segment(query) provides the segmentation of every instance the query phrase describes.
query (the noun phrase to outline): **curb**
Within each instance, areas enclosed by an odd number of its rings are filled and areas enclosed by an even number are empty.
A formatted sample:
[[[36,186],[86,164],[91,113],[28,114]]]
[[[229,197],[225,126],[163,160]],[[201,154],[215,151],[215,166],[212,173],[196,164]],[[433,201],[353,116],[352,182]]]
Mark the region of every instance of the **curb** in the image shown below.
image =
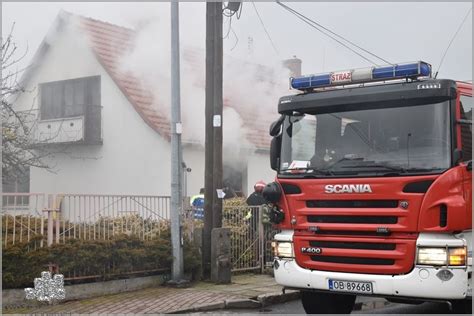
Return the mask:
[[[178,310],[168,313],[171,314],[180,314],[196,312],[209,311],[221,309],[254,309],[264,307],[273,304],[286,302],[298,299],[300,298],[300,292],[295,290],[288,290],[284,293],[280,292],[263,294],[256,297],[251,298],[233,299],[228,299],[222,302],[208,304],[195,306],[188,308]]]
[[[229,300],[225,300],[225,307],[226,309],[230,309],[235,308],[235,309],[244,308],[248,308],[252,309],[253,308],[257,308],[261,307],[261,302],[257,300],[249,299],[227,299]]]
[[[221,301],[223,302],[214,303],[199,305],[183,309],[176,310],[171,312],[166,313],[168,314],[182,314],[194,312],[203,311],[210,311],[214,310],[223,309],[225,308],[225,301]]]
[[[250,298],[232,299],[228,299],[221,302],[201,305],[196,306],[171,312],[169,314],[182,314],[187,313],[209,311],[223,309],[254,309],[266,307],[270,305],[296,300],[300,298],[300,291],[296,290],[286,290],[285,293],[279,292],[269,293]],[[385,302],[374,300],[375,301],[356,302],[352,311],[358,311],[362,310],[379,308],[385,306]]]
[[[284,292],[270,293],[264,294],[257,296],[257,300],[261,303],[261,307],[264,307],[272,304],[281,303],[289,301],[296,300],[300,298],[300,291],[294,290],[287,290],[283,293]]]

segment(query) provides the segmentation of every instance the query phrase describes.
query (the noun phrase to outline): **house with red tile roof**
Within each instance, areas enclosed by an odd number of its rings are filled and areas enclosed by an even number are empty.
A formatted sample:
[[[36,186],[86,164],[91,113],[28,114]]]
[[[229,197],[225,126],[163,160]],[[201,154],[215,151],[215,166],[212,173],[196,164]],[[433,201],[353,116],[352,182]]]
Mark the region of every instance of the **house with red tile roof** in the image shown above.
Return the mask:
[[[120,66],[122,58],[133,50],[136,31],[109,23],[64,12],[60,12],[34,57],[21,82],[28,92],[19,96],[14,103],[17,109],[35,112],[38,118],[35,135],[40,145],[50,149],[55,153],[47,158],[47,163],[52,167],[52,171],[34,168],[30,169],[29,192],[61,193],[170,195],[170,134],[169,105],[157,104],[156,92],[146,86],[141,78]],[[268,128],[271,122],[278,117],[276,110],[263,116],[245,106],[241,106],[224,94],[225,108],[238,115],[244,125],[238,157],[224,157],[224,182],[246,195],[251,193],[254,183],[259,180],[272,181],[275,173],[269,167],[269,143]],[[185,134],[187,121],[183,120],[183,158],[190,172],[185,172],[186,192],[190,195],[197,193],[204,184],[204,147],[191,133]],[[192,63],[194,59],[202,58],[198,50],[189,50],[182,53],[182,58]],[[226,123],[226,110],[224,110],[224,127]],[[200,88],[204,89],[203,81]]]

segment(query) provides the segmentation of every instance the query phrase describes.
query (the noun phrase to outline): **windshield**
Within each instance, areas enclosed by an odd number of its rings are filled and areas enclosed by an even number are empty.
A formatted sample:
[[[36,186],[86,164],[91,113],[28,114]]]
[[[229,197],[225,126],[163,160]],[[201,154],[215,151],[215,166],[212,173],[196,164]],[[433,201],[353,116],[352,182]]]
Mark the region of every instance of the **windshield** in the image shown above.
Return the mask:
[[[304,173],[320,176],[337,176],[364,175],[368,176],[431,173],[439,173],[450,167],[450,135],[449,102],[409,107],[387,108],[311,115],[295,113],[285,118],[283,127],[280,172],[284,174]]]

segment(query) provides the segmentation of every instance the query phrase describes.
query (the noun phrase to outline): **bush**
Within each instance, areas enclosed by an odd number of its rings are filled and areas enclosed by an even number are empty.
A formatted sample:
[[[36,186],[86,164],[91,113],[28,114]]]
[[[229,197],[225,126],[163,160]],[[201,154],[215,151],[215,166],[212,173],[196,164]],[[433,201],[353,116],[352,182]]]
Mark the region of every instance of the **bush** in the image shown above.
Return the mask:
[[[48,263],[58,264],[61,274],[67,276],[98,276],[102,281],[117,278],[126,273],[140,271],[160,269],[170,269],[172,260],[169,230],[151,240],[140,240],[137,236],[117,235],[111,240],[87,240],[71,239],[62,244],[57,244],[50,247],[39,248],[32,250],[31,243],[38,241],[34,239],[28,243],[15,244],[3,250],[2,273],[3,288],[14,288],[33,287],[34,278],[39,277],[42,271],[47,270]],[[185,272],[193,272],[198,269],[201,261],[199,251],[185,238],[184,251],[184,262]]]

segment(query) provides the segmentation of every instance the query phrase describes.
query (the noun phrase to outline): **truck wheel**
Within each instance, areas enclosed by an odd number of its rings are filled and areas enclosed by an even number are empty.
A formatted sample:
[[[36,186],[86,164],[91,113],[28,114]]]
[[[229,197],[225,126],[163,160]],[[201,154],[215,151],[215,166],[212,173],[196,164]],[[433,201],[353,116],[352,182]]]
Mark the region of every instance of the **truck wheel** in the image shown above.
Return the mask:
[[[451,301],[451,311],[456,314],[472,314],[472,300],[470,299],[465,299],[461,300],[455,300]]]
[[[319,292],[305,291],[301,291],[301,299],[304,309],[307,314],[349,314],[352,310],[355,302],[356,296],[347,294],[338,294]]]

